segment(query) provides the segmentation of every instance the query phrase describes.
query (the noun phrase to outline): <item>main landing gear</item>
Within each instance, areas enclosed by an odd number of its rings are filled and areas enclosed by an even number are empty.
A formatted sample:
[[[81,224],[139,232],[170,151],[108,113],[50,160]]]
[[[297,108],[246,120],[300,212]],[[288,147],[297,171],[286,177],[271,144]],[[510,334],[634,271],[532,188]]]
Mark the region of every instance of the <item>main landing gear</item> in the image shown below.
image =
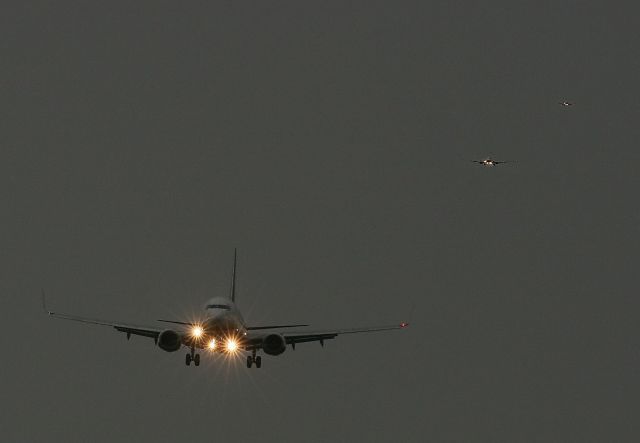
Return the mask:
[[[200,364],[200,354],[195,353],[195,349],[192,347],[190,353],[186,354],[185,361],[186,365],[190,367],[191,361],[193,361],[195,366],[199,366]]]
[[[254,363],[255,363],[256,368],[261,368],[261,356],[256,356],[256,352],[257,351],[253,350],[252,355],[248,355],[247,358],[247,368],[251,368]]]

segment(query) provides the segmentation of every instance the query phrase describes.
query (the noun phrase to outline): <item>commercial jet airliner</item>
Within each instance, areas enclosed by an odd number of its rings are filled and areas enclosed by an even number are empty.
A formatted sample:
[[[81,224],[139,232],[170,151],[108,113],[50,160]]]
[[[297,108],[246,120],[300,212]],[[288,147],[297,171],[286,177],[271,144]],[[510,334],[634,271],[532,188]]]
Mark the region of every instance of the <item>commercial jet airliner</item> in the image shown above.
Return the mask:
[[[483,160],[472,160],[473,163],[475,163],[488,167],[492,167],[500,164],[509,163],[511,162],[506,161],[497,161],[491,159],[491,158],[487,158]]]
[[[246,358],[247,367],[261,368],[262,358],[256,355],[261,349],[265,354],[276,356],[282,354],[290,344],[293,350],[296,344],[317,341],[324,347],[324,341],[336,338],[338,335],[399,329],[407,327],[408,323],[383,326],[317,331],[298,330],[285,332],[281,331],[290,328],[298,328],[308,326],[300,324],[248,326],[236,305],[236,283],[237,251],[234,258],[230,297],[215,297],[206,302],[203,318],[195,322],[171,320],[157,320],[161,322],[175,324],[178,328],[172,329],[153,327],[145,327],[122,323],[100,320],[53,312],[47,309],[43,291],[43,308],[49,316],[57,318],[113,327],[118,331],[125,333],[129,340],[132,334],[152,338],[158,347],[167,352],[176,352],[184,345],[191,351],[186,354],[185,362],[188,367],[192,361],[196,367],[200,365],[200,354],[196,351],[202,349],[212,353],[220,353],[228,355],[236,355],[241,352],[249,353]]]

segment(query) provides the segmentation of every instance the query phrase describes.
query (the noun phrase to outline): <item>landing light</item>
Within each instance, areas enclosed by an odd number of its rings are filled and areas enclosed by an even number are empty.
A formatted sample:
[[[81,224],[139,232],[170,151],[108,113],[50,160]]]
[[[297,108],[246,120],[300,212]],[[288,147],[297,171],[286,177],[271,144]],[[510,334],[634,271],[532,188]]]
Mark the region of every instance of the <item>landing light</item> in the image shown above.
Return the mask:
[[[193,337],[198,338],[200,338],[203,334],[203,328],[200,326],[194,326],[192,329],[191,334],[192,332]]]
[[[211,339],[208,344],[208,349],[211,350],[215,350],[216,346],[216,341],[215,339]]]
[[[234,339],[228,339],[226,342],[226,349],[227,351],[232,353],[236,351],[238,348],[238,344],[236,340]]]

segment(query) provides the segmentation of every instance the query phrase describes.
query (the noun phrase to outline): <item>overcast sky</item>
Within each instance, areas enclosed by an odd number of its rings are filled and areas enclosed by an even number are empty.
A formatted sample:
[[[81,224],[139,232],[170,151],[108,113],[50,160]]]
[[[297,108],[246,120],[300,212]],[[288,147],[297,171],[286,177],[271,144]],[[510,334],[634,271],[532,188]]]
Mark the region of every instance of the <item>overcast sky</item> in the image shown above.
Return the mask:
[[[639,441],[638,279],[640,62],[637,2],[555,1],[294,1],[11,2],[0,13],[0,201],[0,307],[3,319],[0,433],[2,441],[141,441],[598,442]],[[150,325],[158,318],[186,319],[198,312],[206,298],[228,292],[233,247],[239,248],[239,304],[250,324],[308,322],[316,328],[411,322],[409,330],[341,337],[324,345],[308,344],[264,360],[260,371],[204,356],[201,367],[185,367],[184,352],[165,353],[141,336],[130,339],[108,328],[49,319],[41,311],[39,293],[44,287],[55,310]],[[516,163],[486,169],[469,161],[487,156]],[[572,108],[558,105],[564,99],[576,102]]]

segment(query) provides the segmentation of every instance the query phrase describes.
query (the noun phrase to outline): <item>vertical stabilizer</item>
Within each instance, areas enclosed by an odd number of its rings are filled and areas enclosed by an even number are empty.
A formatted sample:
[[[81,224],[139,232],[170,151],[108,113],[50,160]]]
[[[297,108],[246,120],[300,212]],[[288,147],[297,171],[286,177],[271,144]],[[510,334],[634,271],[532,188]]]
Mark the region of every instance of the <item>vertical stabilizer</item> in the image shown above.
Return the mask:
[[[231,287],[230,296],[231,300],[235,303],[236,291],[236,279],[237,257],[237,249],[238,248],[234,249],[234,259],[232,275]]]

